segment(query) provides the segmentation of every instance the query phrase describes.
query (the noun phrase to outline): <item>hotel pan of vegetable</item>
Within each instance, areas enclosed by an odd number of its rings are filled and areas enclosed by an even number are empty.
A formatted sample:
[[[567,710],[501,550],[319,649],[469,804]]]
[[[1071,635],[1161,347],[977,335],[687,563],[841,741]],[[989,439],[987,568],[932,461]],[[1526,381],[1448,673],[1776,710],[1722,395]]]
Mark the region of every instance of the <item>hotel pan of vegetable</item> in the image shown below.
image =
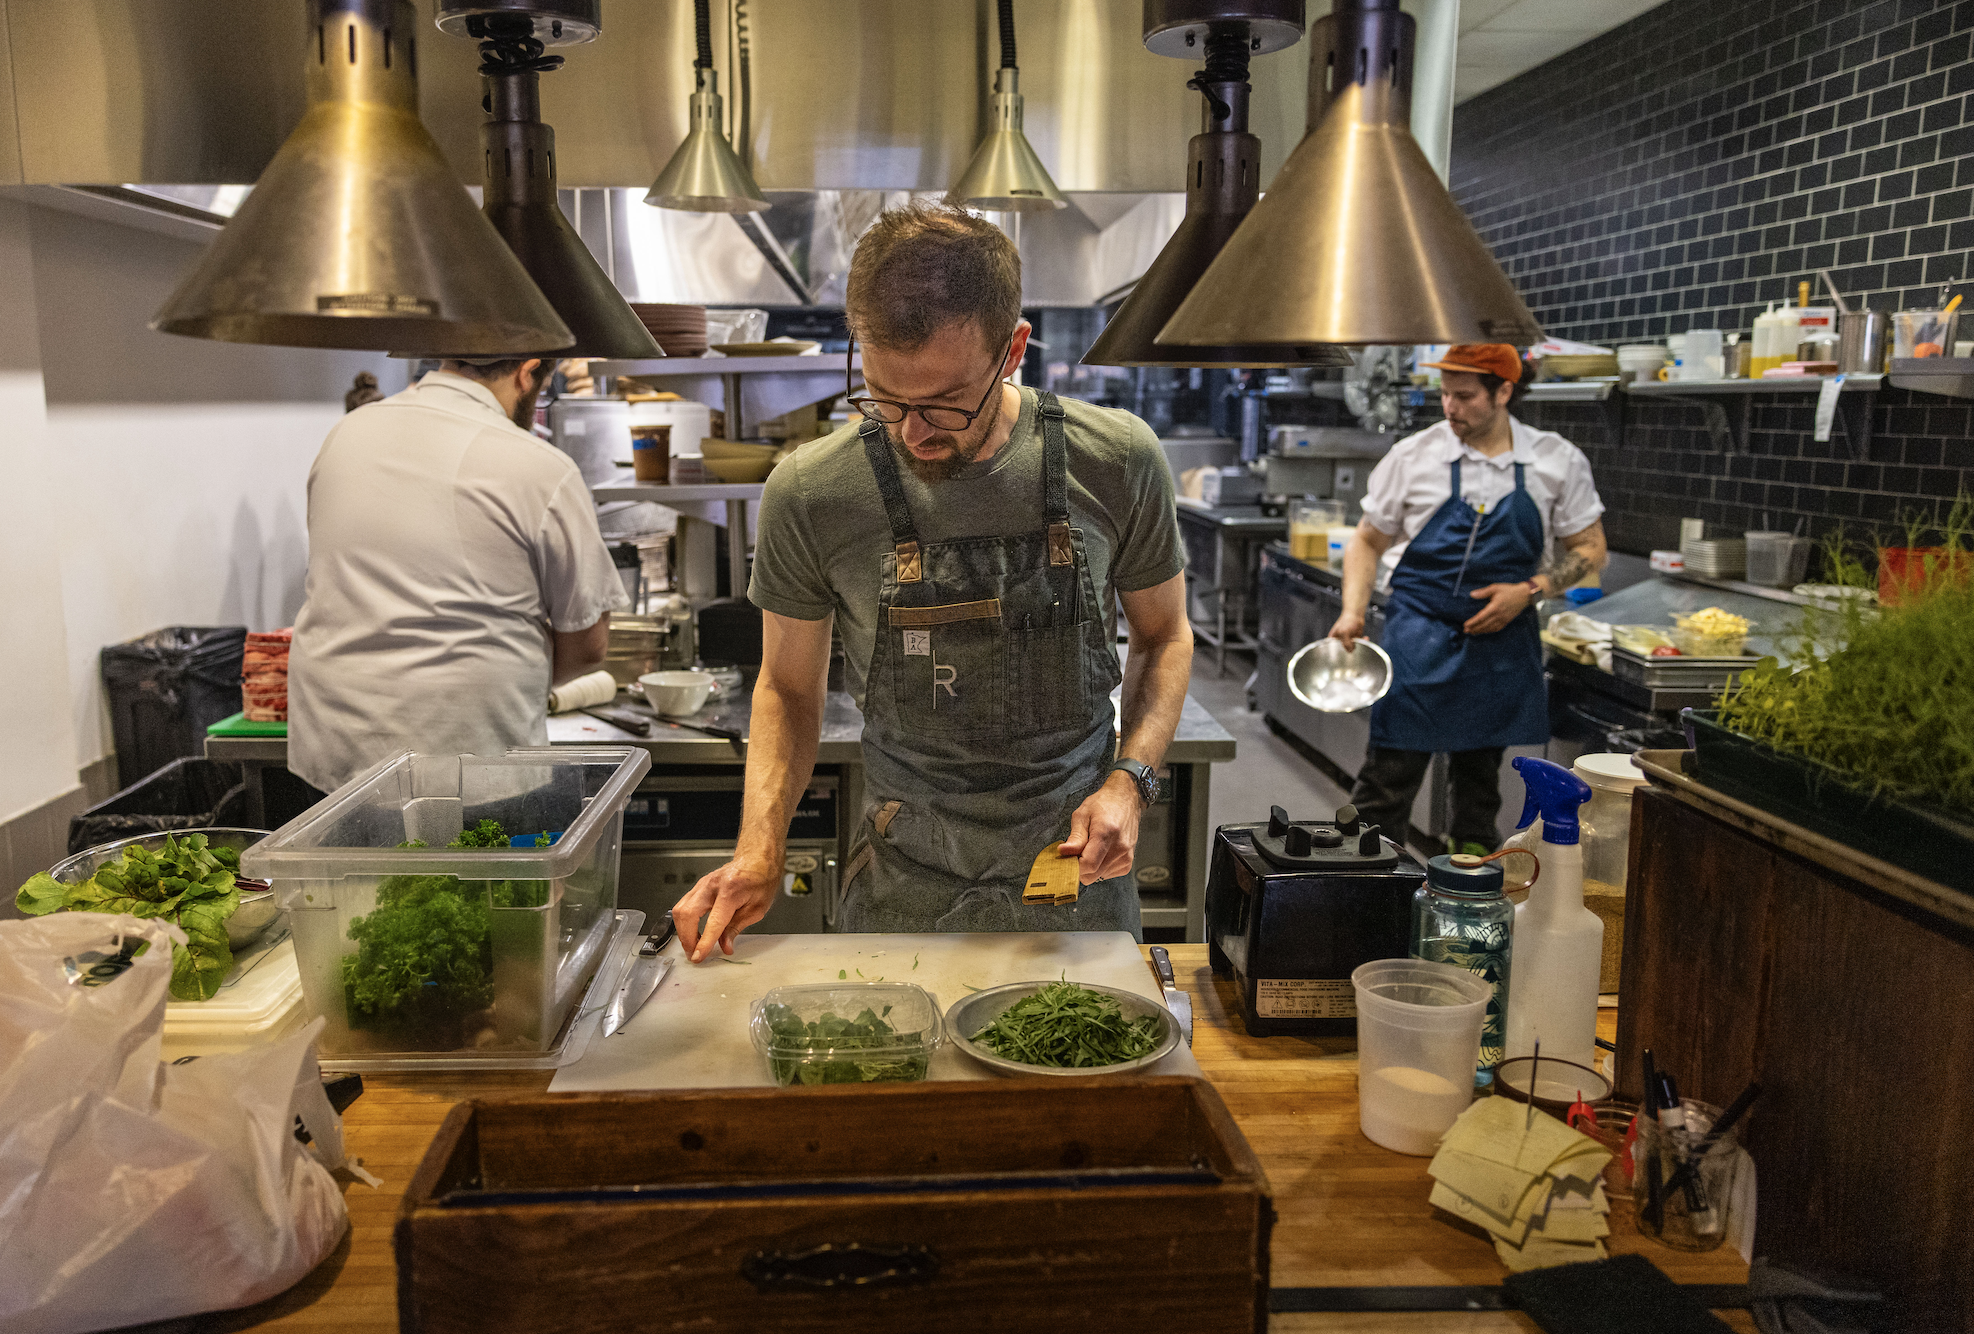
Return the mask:
[[[210,1000],[232,966],[232,952],[252,942],[279,915],[276,898],[265,882],[238,878],[239,852],[266,837],[268,831],[236,828],[207,828],[141,835],[87,849],[31,878],[16,894],[16,907],[29,917],[60,911],[95,911],[164,919],[186,931],[188,944],[175,946],[170,994],[174,1000]]]

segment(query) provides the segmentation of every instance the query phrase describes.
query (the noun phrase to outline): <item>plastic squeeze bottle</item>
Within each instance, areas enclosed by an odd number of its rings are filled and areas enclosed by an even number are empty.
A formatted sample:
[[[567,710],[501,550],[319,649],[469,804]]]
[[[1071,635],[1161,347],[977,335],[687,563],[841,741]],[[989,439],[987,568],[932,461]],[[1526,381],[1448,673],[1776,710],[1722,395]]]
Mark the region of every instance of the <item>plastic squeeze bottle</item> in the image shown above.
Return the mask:
[[[1584,904],[1578,808],[1593,795],[1588,785],[1566,768],[1545,760],[1527,756],[1512,761],[1527,787],[1527,797],[1518,827],[1527,828],[1539,813],[1542,821],[1541,874],[1516,910],[1514,930],[1514,981],[1509,991],[1505,1051],[1508,1058],[1532,1055],[1539,1040],[1544,1058],[1555,1057],[1595,1069],[1595,1036],[1604,922]]]

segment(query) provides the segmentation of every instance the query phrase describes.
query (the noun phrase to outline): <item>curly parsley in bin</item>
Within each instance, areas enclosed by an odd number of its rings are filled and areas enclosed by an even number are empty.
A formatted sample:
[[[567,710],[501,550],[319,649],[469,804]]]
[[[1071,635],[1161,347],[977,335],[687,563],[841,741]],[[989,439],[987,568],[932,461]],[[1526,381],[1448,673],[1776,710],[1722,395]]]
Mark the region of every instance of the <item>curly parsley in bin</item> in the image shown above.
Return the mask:
[[[351,921],[347,934],[359,947],[341,963],[350,1027],[383,1031],[413,1049],[446,1049],[466,1045],[468,1020],[494,1004],[491,909],[541,907],[548,902],[553,882],[542,880],[462,881],[451,875],[400,875],[380,880],[375,911]],[[509,837],[497,821],[484,819],[455,838],[449,847],[498,849],[510,846]],[[536,837],[535,846],[548,846],[549,836],[545,831]],[[425,846],[414,840],[405,849]]]
[[[762,1011],[770,1033],[769,1056],[776,1085],[916,1081],[926,1078],[930,1058],[920,1033],[898,1033],[886,1020],[894,1007],[886,1005],[880,1014],[867,1007],[852,1020],[824,1011],[816,1021],[805,1023],[791,1007],[774,1003]],[[858,1051],[874,1048],[868,1057],[857,1056]]]

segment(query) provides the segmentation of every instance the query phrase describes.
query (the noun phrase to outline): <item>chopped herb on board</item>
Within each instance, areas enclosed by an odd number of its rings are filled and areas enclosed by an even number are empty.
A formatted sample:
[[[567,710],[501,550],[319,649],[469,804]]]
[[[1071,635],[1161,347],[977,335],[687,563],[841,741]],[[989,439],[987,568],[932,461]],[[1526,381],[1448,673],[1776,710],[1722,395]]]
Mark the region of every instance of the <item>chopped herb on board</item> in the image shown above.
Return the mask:
[[[847,980],[847,969],[839,969],[839,973],[838,975],[840,980]]]
[[[1116,998],[1061,980],[1015,1003],[971,1039],[999,1056],[1030,1065],[1059,1068],[1085,1068],[1119,1064],[1145,1056],[1157,1046],[1163,1027],[1156,1015],[1127,1020]]]

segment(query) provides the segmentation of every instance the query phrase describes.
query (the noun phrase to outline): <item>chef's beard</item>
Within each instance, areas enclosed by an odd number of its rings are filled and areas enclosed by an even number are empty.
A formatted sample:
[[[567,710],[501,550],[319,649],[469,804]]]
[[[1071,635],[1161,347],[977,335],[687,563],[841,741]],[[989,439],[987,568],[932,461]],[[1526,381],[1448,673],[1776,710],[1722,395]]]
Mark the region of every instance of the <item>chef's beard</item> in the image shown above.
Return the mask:
[[[551,360],[544,359],[542,366],[536,373],[532,390],[517,397],[516,403],[510,417],[514,424],[521,430],[532,433],[535,426],[540,393],[553,373],[555,363]]]
[[[950,452],[938,458],[928,460],[919,458],[887,426],[886,436],[897,457],[923,482],[934,483],[949,479],[976,461],[996,427],[1000,413],[1002,395],[995,393],[990,411],[983,414],[963,436],[941,432],[924,443],[949,447]]]

